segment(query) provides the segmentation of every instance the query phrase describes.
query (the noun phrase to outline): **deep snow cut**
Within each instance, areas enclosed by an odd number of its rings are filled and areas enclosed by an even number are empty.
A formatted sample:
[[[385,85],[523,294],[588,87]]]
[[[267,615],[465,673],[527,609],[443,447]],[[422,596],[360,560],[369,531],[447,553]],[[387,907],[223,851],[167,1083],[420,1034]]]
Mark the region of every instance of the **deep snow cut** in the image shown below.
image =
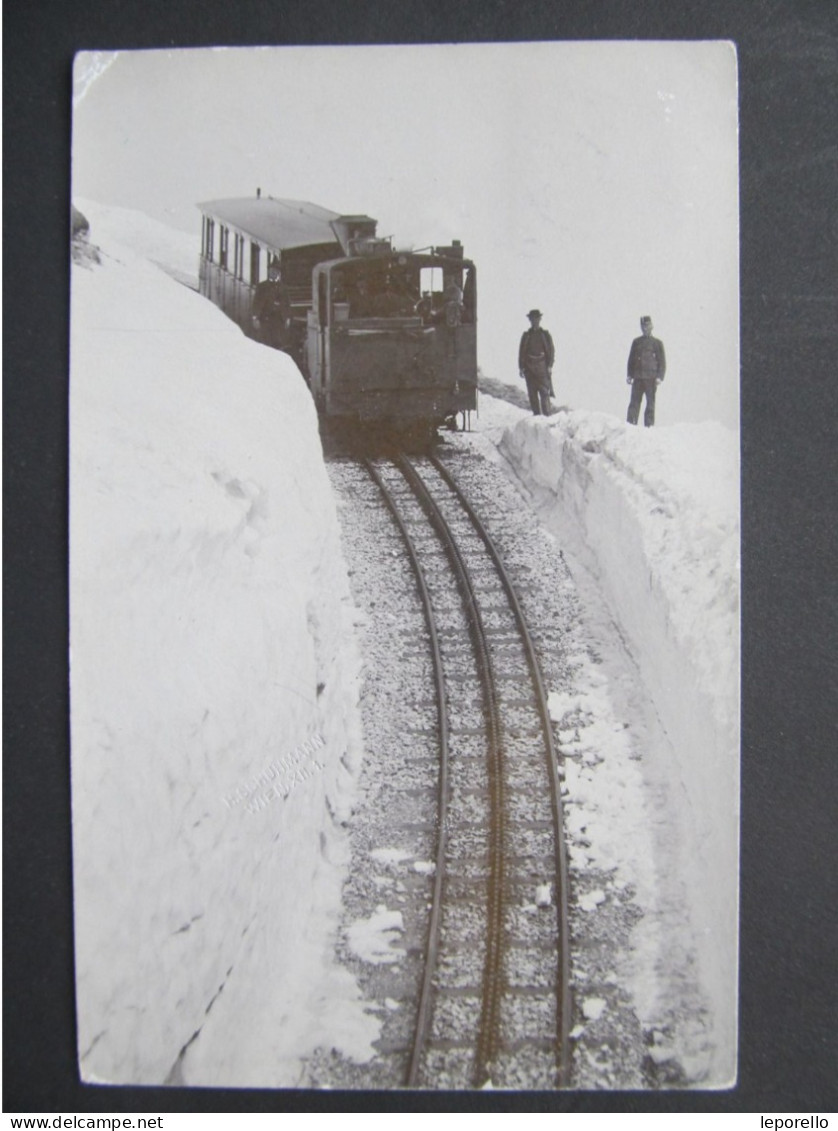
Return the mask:
[[[344,835],[360,751],[355,712],[357,671],[335,511],[321,458],[316,416],[307,389],[290,359],[252,343],[212,305],[162,272],[149,256],[184,274],[188,271],[187,241],[136,214],[84,205],[101,263],[73,269],[71,368],[71,529],[72,765],[79,1055],[83,1078],[100,1082],[293,1085],[301,1056],[325,1041],[360,1059],[369,1055],[378,1024],[363,1012],[352,978],[330,965],[332,918],[339,904]]]
[[[735,1070],[739,774],[739,460],[737,434],[719,424],[677,425],[653,429],[635,428],[604,414],[569,410],[539,420],[521,414],[501,431],[497,444],[570,560],[578,583],[594,588],[605,604],[637,668],[666,741],[665,764],[647,772],[665,774],[682,881],[686,886],[702,986],[712,1004],[715,1048],[709,1074],[716,1087],[733,1081]],[[599,735],[599,751],[616,755],[614,744],[623,736]],[[593,686],[590,717],[607,717]],[[554,718],[570,705],[553,703]],[[648,766],[655,765],[652,751],[645,752]]]
[[[358,670],[351,601],[311,398],[293,362],[250,341],[211,304],[183,285],[198,269],[195,240],[133,213],[80,202],[101,255],[73,268],[71,367],[71,599],[74,868],[79,1054],[84,1079],[112,1082],[289,1086],[298,1081],[307,1052],[333,1047],[358,1060],[370,1058],[379,1027],[351,976],[332,959],[347,851],[342,822],[349,820],[362,744],[356,711]],[[644,705],[667,741],[644,753],[644,733],[623,729],[619,687],[580,653],[580,692],[571,704],[554,691],[551,706],[567,761],[571,835],[583,804],[601,812],[596,843],[571,846],[571,858],[618,870],[614,884],[635,886],[650,906],[663,873],[686,890],[703,994],[712,1002],[714,1050],[693,1078],[717,1086],[731,1081],[735,1060],[738,725],[738,453],[735,435],[716,423],[633,430],[614,417],[575,409],[541,421],[483,397],[475,442],[492,440],[571,563],[577,584],[602,600],[644,685]],[[680,925],[666,926],[682,903],[673,896],[664,913],[640,923],[631,992],[643,1022],[662,1017],[671,986],[660,973]],[[357,924],[356,947],[381,963],[398,949],[398,924],[384,908],[380,920]],[[637,831],[650,781],[665,787],[667,828]],[[598,915],[597,891],[588,894],[582,913]]]

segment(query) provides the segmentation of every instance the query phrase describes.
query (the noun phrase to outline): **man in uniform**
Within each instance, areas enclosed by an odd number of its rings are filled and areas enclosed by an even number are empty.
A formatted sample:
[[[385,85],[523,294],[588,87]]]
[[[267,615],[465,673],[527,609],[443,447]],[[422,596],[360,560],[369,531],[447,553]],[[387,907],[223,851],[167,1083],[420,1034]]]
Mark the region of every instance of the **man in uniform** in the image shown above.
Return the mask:
[[[274,348],[288,350],[290,343],[291,309],[287,286],[282,282],[279,266],[272,263],[268,270],[268,279],[258,284],[255,291],[252,309],[253,326],[260,341]]]
[[[655,399],[657,386],[664,380],[666,369],[665,351],[662,341],[652,336],[653,325],[651,317],[643,316],[640,321],[642,336],[633,339],[627,365],[627,381],[632,387],[631,396],[627,414],[627,421],[635,426],[638,422],[640,407],[644,394],[646,398],[644,425],[648,427],[654,426],[655,410]]]
[[[550,333],[541,327],[542,312],[535,309],[529,312],[530,328],[522,336],[519,348],[519,373],[526,381],[529,398],[532,410],[535,415],[550,415],[551,409],[550,395],[553,391],[551,377],[555,354],[553,342]]]

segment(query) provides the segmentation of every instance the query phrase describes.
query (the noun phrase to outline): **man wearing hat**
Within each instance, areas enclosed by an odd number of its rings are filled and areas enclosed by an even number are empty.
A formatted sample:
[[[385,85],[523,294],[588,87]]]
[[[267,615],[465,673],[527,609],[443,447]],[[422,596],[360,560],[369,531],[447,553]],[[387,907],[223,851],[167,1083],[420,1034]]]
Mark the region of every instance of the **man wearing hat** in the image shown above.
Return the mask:
[[[538,309],[532,309],[527,316],[530,321],[530,329],[523,333],[519,348],[519,373],[526,381],[531,408],[535,415],[550,415],[551,410],[550,395],[553,391],[551,377],[555,354],[554,346],[550,333],[540,326],[542,314]]]
[[[254,294],[252,310],[252,324],[258,338],[262,343],[281,350],[288,350],[290,343],[291,311],[288,289],[283,282],[279,265],[276,261],[272,261],[268,268],[268,278],[257,285]]]
[[[649,427],[654,426],[656,387],[664,380],[666,369],[665,351],[662,341],[652,336],[653,325],[651,317],[643,316],[640,320],[642,335],[633,340],[627,364],[627,381],[632,387],[631,396],[627,414],[627,421],[631,424],[637,425],[642,398],[646,396],[646,404],[644,416],[644,426]]]

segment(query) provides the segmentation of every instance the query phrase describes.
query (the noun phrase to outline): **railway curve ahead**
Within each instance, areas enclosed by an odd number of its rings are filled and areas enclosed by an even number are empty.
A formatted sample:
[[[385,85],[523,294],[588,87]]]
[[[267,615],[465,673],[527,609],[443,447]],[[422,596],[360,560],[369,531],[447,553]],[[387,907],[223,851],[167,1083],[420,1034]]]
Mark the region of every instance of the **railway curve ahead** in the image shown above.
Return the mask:
[[[469,664],[477,671],[480,690],[486,783],[475,786],[469,753],[458,747],[457,705],[449,700],[450,724],[441,729],[440,814],[434,895],[423,985],[407,1083],[412,1086],[432,1080],[436,1049],[447,1054],[448,1068],[455,1052],[473,1087],[505,1082],[508,1066],[522,1061],[548,1086],[565,1086],[568,1076],[570,1002],[566,864],[557,763],[543,680],[523,613],[498,551],[449,471],[436,457],[413,464],[402,455],[395,462],[412,499],[395,479],[387,487],[378,471],[373,471],[394,513],[402,507],[401,530],[409,540],[409,523],[428,519],[445,554],[417,567],[432,576],[444,561],[454,577],[471,646],[467,660],[461,639],[443,661],[449,688],[468,687]],[[468,995],[480,1001],[479,1018],[471,1040],[460,1041],[459,1047],[445,1036],[446,997]],[[456,789],[470,795],[471,807],[461,829],[448,830],[448,789]],[[468,892],[473,923],[461,927],[455,898],[457,891]],[[461,983],[472,980],[475,947],[483,962],[479,986]],[[528,892],[537,910],[535,917],[521,913],[521,894]],[[485,863],[485,873],[476,884],[474,872]]]
[[[566,566],[532,516],[516,506],[501,471],[473,454],[446,443],[444,463],[433,456],[381,455],[361,460],[344,450],[327,462],[338,505],[364,663],[361,703],[364,739],[358,801],[349,830],[352,860],[345,886],[337,958],[355,977],[369,1013],[377,1014],[381,1029],[366,1062],[333,1050],[319,1052],[307,1066],[307,1081],[315,1086],[548,1089],[575,1086],[571,1056],[570,944],[567,875],[558,762],[541,669],[553,688],[562,684],[580,639]],[[501,547],[500,553],[456,482],[461,479]]]

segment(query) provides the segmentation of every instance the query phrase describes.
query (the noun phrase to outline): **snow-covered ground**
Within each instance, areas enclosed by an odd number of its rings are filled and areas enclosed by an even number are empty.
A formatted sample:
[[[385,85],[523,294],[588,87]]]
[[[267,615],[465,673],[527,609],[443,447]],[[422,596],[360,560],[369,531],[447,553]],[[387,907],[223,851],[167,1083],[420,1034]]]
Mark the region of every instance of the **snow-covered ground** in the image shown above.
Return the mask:
[[[71,605],[72,767],[79,1053],[84,1079],[125,1083],[293,1084],[300,1053],[324,1041],[363,1056],[377,1028],[354,1001],[355,986],[329,963],[326,944],[340,892],[344,831],[359,752],[355,716],[357,661],[352,651],[347,584],[340,560],[337,520],[320,453],[316,416],[305,385],[291,361],[248,340],[218,310],[147,261],[164,253],[174,267],[196,266],[194,250],[137,215],[85,206],[101,264],[73,267],[71,365]]]
[[[193,240],[132,213],[79,201],[102,259],[73,267],[71,367],[71,616],[74,857],[79,1048],[83,1078],[101,1081],[286,1086],[299,1079],[301,1058],[321,1046],[364,1060],[379,1030],[351,978],[330,959],[346,853],[346,830],[361,751],[356,699],[359,666],[347,579],[312,403],[291,361],[250,341],[213,306],[178,282],[197,273]],[[647,691],[643,703],[621,703],[607,663],[591,673],[582,702],[552,701],[556,719],[596,719],[599,703],[624,714],[631,732],[585,733],[607,763],[641,750],[646,761],[619,798],[615,780],[584,766],[568,772],[569,796],[609,816],[590,852],[604,868],[620,857],[618,807],[635,805],[638,789],[660,790],[668,811],[649,832],[650,853],[629,880],[643,889],[680,884],[690,919],[677,928],[695,950],[702,995],[711,1003],[714,1051],[706,1082],[720,1086],[732,1080],[735,1051],[738,719],[738,452],[735,434],[713,423],[633,430],[615,418],[578,409],[537,421],[511,406],[483,397],[475,442],[503,463],[561,545],[589,614],[591,633],[618,634]],[[655,979],[655,961],[638,962],[633,991],[642,1017],[659,1016],[668,983]],[[666,919],[652,916],[637,928],[637,948],[663,955]],[[562,735],[571,751],[578,727]]]
[[[666,1009],[660,993],[676,968],[670,953],[677,948],[695,956],[698,986],[710,1005],[711,1050],[703,1067],[693,1066],[717,1087],[732,1081],[735,1073],[737,974],[739,758],[739,455],[737,434],[716,423],[636,429],[609,415],[568,409],[539,420],[501,401],[484,401],[481,410],[485,446],[501,459],[563,552],[586,607],[590,630],[599,635],[606,662],[589,673],[586,691],[572,703],[554,695],[551,707],[555,718],[599,720],[580,741],[578,727],[571,727],[562,746],[566,752],[593,751],[596,761],[634,773],[624,759],[632,749],[640,754],[642,797],[632,796],[627,778],[569,764],[569,801],[580,800],[601,867],[635,856],[635,875],[623,876],[640,889],[640,901],[659,910],[637,928],[634,994],[640,1017],[650,1023]],[[622,695],[625,662],[637,669],[645,700]],[[651,835],[645,880],[644,851],[625,839]],[[627,732],[610,726],[613,715],[631,720]],[[648,825],[643,830],[636,821],[640,805]],[[616,638],[623,643],[617,651],[606,643]],[[592,823],[599,814],[599,845]],[[642,959],[660,953],[657,966]]]

